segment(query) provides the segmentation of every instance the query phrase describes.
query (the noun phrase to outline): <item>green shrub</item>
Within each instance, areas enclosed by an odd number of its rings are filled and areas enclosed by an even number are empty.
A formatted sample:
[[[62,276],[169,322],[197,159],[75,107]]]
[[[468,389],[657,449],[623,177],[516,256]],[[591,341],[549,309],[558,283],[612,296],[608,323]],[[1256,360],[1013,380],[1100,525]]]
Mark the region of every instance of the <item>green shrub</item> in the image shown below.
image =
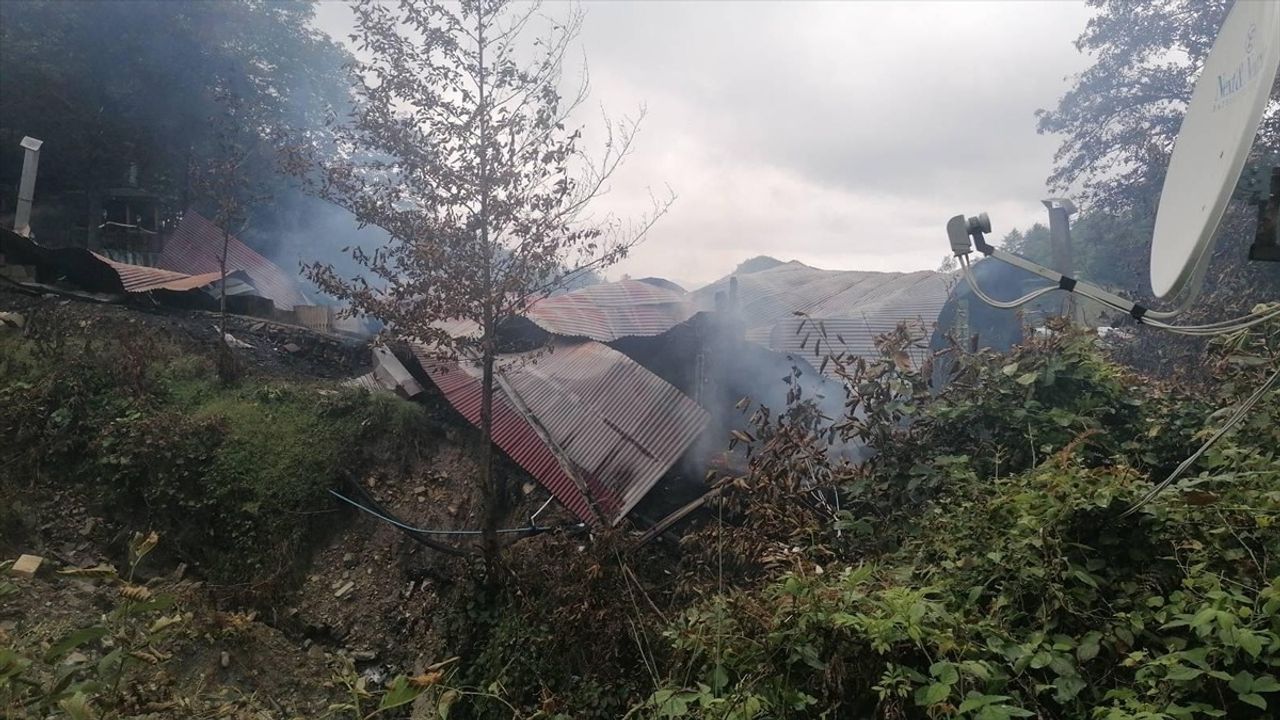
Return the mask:
[[[363,390],[339,389],[327,383],[289,382],[249,378],[235,387],[219,383],[210,360],[169,346],[146,347],[109,335],[87,339],[82,346],[38,349],[10,342],[1,347],[4,366],[21,369],[0,388],[0,401],[8,409],[0,423],[13,478],[33,476],[80,486],[112,517],[136,528],[155,528],[168,538],[165,549],[191,562],[215,583],[238,586],[284,579],[306,558],[308,543],[328,524],[321,513],[335,510],[326,491],[358,469],[380,462],[402,463],[414,455],[429,423],[421,407],[392,396],[372,396]],[[23,356],[35,354],[37,362],[26,362]]]
[[[737,586],[686,609],[666,630],[674,656],[666,684],[633,711],[643,717],[1095,718],[1109,720],[1270,717],[1280,705],[1280,527],[1280,393],[1270,393],[1241,427],[1218,442],[1189,475],[1134,515],[1123,513],[1224,418],[1204,411],[1207,405],[1230,406],[1275,369],[1280,336],[1273,330],[1233,340],[1212,402],[1187,402],[1107,364],[1086,338],[1068,334],[1026,346],[1007,358],[976,356],[962,361],[957,382],[936,397],[918,391],[922,385],[902,363],[865,363],[848,372],[864,417],[847,421],[844,430],[871,442],[876,456],[860,469],[824,466],[810,449],[819,432],[791,427],[785,417],[761,429],[750,475],[738,484],[729,519],[745,525],[697,538],[707,553],[769,555],[764,576],[726,577]],[[832,516],[808,507],[782,514],[779,488],[805,487],[791,477],[840,483],[844,510]]]

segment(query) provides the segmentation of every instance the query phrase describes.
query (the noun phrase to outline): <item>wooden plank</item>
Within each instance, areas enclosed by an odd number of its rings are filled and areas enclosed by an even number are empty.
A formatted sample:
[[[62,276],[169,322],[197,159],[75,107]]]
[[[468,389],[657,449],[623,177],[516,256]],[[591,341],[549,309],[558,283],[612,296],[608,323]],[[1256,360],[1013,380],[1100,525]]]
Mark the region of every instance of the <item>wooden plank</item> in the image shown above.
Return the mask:
[[[699,497],[668,515],[643,534],[636,543],[635,547],[641,547],[664,533],[681,520],[702,506],[708,501],[720,495],[725,484],[722,480],[721,482]]]

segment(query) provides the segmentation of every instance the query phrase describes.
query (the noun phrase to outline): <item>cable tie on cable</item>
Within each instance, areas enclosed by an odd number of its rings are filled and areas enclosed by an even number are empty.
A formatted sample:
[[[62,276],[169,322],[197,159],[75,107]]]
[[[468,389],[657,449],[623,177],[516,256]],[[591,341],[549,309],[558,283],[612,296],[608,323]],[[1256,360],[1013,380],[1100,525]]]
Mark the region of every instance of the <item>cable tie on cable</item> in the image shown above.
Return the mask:
[[[1140,305],[1135,303],[1129,311],[1132,318],[1141,323],[1143,318],[1148,311],[1148,309]]]
[[[1060,277],[1058,284],[1059,288],[1068,292],[1073,292],[1078,282],[1073,278],[1064,275]]]

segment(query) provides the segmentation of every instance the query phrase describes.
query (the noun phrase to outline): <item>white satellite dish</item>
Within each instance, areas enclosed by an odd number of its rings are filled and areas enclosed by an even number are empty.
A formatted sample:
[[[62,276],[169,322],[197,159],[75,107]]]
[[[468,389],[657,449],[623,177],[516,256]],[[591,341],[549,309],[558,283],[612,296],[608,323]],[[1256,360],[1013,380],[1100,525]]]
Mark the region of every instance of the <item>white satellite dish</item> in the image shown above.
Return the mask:
[[[1219,225],[1253,143],[1280,64],[1280,3],[1237,0],[1220,30],[1195,87],[1174,147],[1159,203],[1152,244],[1150,270],[1151,285],[1156,296],[1167,299],[1189,288],[1194,292],[1203,275]]]

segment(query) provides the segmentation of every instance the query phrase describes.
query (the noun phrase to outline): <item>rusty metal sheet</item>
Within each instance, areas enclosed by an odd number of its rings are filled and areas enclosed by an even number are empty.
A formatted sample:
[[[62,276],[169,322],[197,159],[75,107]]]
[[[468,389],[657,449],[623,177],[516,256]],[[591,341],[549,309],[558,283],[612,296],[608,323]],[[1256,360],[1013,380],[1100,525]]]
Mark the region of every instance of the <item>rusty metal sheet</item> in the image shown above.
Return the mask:
[[[173,233],[165,239],[164,247],[157,260],[159,268],[195,275],[219,272],[223,238],[222,229],[193,210],[188,210]],[[227,271],[239,270],[246,273],[259,294],[273,300],[277,307],[287,310],[299,305],[310,304],[297,286],[297,272],[291,275],[246,245],[233,235],[228,240]]]
[[[695,310],[680,292],[643,281],[625,280],[618,282],[604,283],[541,299],[531,305],[524,316],[552,334],[568,337],[581,337],[603,342],[611,342],[624,337],[659,335],[690,318]]]
[[[206,273],[195,275],[116,261],[97,253],[91,253],[100,261],[108,265],[119,277],[124,290],[131,293],[146,292],[161,289],[176,291],[184,291],[198,289],[219,282],[222,275],[218,272]]]
[[[502,379],[494,394],[494,443],[540,482],[566,507],[585,522],[596,522],[595,514],[580,487],[585,486],[609,524],[619,523],[687,449],[707,425],[709,414],[683,393],[622,354],[596,341],[558,341],[549,352],[503,356],[498,371]],[[452,404],[473,424],[479,425],[481,373],[474,363],[439,360],[426,347],[416,346],[415,352],[428,374]]]

